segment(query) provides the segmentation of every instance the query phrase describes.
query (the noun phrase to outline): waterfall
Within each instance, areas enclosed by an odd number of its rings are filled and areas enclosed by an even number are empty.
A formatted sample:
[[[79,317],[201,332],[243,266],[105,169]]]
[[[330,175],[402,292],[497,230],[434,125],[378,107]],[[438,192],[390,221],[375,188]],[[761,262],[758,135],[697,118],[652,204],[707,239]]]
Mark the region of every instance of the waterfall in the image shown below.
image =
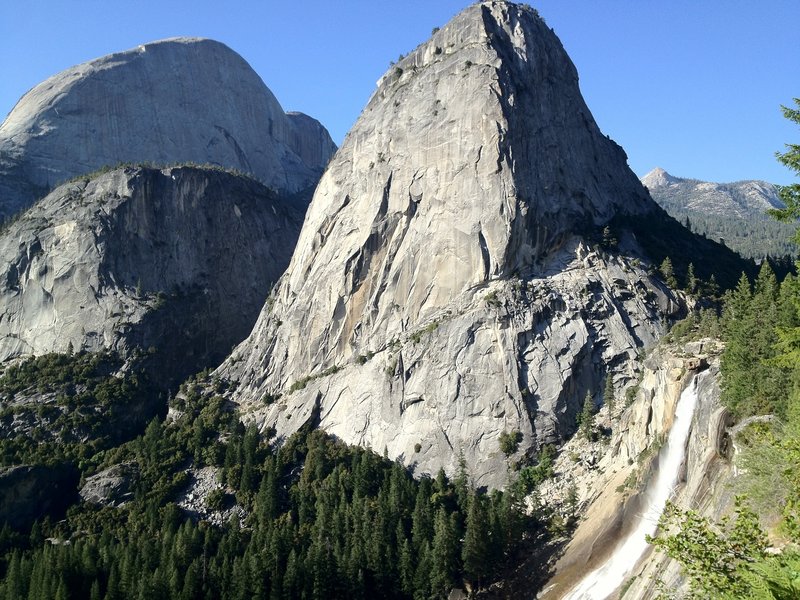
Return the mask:
[[[649,479],[644,493],[645,503],[644,511],[639,515],[632,531],[622,540],[604,563],[584,577],[574,588],[564,596],[565,600],[604,600],[610,597],[623,583],[648,549],[649,545],[645,539],[645,535],[655,535],[659,518],[674,489],[685,454],[686,444],[697,400],[696,376],[683,391],[677,404],[674,420],[666,444],[659,453],[658,469]]]

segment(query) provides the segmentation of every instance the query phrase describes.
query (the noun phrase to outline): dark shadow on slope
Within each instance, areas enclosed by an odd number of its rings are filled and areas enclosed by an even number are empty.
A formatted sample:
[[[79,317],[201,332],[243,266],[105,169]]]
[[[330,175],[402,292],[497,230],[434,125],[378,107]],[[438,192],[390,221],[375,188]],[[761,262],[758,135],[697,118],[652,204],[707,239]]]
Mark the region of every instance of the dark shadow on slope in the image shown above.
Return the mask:
[[[754,262],[745,259],[724,245],[694,233],[682,225],[658,206],[650,214],[638,216],[618,215],[609,223],[613,229],[630,231],[648,258],[658,267],[668,256],[671,260],[680,285],[684,284],[689,263],[694,265],[696,275],[703,280],[709,280],[713,274],[721,289],[729,289],[735,286],[743,271],[752,279],[757,275],[757,267]]]

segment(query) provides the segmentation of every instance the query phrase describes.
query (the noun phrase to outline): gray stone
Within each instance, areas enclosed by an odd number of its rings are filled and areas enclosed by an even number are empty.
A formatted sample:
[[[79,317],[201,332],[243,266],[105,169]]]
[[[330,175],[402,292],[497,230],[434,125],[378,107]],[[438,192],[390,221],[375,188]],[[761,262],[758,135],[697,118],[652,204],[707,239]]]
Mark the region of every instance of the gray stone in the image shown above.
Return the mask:
[[[94,475],[87,478],[79,493],[82,500],[89,503],[110,506],[118,506],[133,498],[132,489],[138,473],[138,467],[133,464],[127,463],[112,466]]]
[[[477,485],[504,486],[507,468],[497,440],[503,431],[518,430],[524,435],[519,454],[535,452],[540,443],[562,440],[574,429],[575,416],[587,391],[601,389],[606,364],[612,364],[622,377],[631,377],[637,348],[655,343],[665,313],[680,310],[681,302],[633,261],[598,251],[584,240],[616,216],[640,217],[660,212],[627,165],[623,150],[600,132],[578,90],[577,74],[556,36],[530,8],[503,2],[484,2],[471,6],[388,71],[319,183],[289,268],[265,307],[253,332],[218,372],[235,383],[231,398],[264,427],[275,426],[279,436],[289,435],[310,418],[346,442],[366,445],[428,473],[455,469],[462,451]],[[626,234],[621,241],[631,254],[638,253],[635,238]],[[280,402],[264,407],[265,395],[282,395]]]
[[[0,359],[67,351],[113,349],[128,357],[132,352],[154,350],[147,360],[163,383],[176,383],[203,367],[219,363],[251,329],[269,289],[285,269],[302,221],[302,210],[251,179],[215,170],[185,167],[164,169],[126,168],[59,187],[6,228],[0,236],[0,255],[5,259],[0,269]]]
[[[538,491],[542,502],[551,507],[564,507],[570,488],[577,492],[578,504],[574,511],[581,519],[555,566],[555,574],[538,597],[544,600],[560,598],[589,571],[600,566],[624,535],[641,510],[641,494],[649,477],[653,477],[658,466],[658,450],[668,434],[681,391],[696,379],[698,400],[687,445],[684,465],[671,500],[679,506],[694,509],[715,522],[732,506],[732,466],[726,455],[729,450],[726,427],[730,422],[730,414],[720,405],[718,341],[706,339],[679,347],[660,347],[647,358],[635,388],[637,392],[631,406],[618,408],[611,414],[604,408],[598,415],[599,424],[612,429],[611,440],[592,443],[575,437],[566,444],[555,464],[556,478],[541,485]],[[666,583],[667,589],[678,590],[684,583],[679,564],[657,551],[646,556],[631,574],[632,581],[624,598],[660,598],[656,583],[659,578]],[[588,469],[570,458],[591,451],[600,453],[596,468]]]
[[[209,163],[248,172],[279,192],[294,193],[314,186],[336,147],[321,124],[305,115],[285,114],[275,97],[245,60],[222,43],[200,38],[177,38],[150,43],[80,64],[51,77],[25,94],[0,126],[0,218],[12,214],[63,181],[109,164],[148,161],[164,165],[179,162]]]

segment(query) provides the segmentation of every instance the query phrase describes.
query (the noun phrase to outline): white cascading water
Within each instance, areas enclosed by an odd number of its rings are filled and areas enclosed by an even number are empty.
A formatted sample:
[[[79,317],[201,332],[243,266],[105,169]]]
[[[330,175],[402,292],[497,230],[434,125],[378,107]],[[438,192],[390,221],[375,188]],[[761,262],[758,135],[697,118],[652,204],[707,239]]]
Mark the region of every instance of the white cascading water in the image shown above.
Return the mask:
[[[682,393],[677,405],[673,424],[668,436],[667,442],[660,452],[657,472],[648,482],[645,492],[645,510],[639,516],[634,528],[618,545],[606,562],[583,578],[571,591],[564,596],[564,600],[605,600],[620,587],[649,547],[644,536],[655,534],[659,518],[675,486],[684,457],[687,440],[697,400],[696,377],[689,384]]]

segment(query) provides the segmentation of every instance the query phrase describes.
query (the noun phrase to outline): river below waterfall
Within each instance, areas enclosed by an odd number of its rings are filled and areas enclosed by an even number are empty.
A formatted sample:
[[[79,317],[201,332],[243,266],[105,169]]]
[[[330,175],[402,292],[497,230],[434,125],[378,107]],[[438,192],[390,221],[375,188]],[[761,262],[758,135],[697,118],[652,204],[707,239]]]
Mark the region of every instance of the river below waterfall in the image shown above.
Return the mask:
[[[686,444],[697,401],[697,379],[693,378],[682,393],[676,407],[674,420],[665,444],[660,451],[657,471],[651,475],[644,492],[644,511],[637,516],[637,520],[633,528],[627,536],[619,542],[613,552],[604,563],[584,577],[573,589],[564,596],[565,600],[605,600],[620,587],[649,548],[644,536],[655,534],[659,518],[674,490],[685,455]]]

